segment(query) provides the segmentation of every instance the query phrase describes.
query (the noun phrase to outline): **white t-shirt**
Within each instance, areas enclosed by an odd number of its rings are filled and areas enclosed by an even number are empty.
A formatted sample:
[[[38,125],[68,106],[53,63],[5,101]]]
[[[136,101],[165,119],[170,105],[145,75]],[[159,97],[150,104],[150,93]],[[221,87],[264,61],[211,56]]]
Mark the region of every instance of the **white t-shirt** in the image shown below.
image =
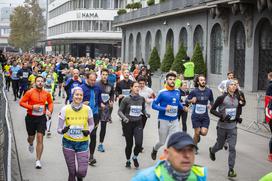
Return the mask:
[[[150,109],[150,104],[153,102],[154,98],[152,98],[152,94],[154,94],[154,91],[150,88],[146,86],[142,89],[140,89],[139,94],[141,96],[145,98],[146,102],[146,109]]]

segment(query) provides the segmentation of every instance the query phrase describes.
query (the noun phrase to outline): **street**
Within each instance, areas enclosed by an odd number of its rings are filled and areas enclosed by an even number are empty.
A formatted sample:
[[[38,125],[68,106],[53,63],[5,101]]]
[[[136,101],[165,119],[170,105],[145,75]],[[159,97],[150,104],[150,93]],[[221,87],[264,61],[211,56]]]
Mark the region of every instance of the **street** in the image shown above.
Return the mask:
[[[64,99],[58,97],[55,102],[54,113],[52,119],[52,136],[49,138],[44,137],[44,150],[41,161],[43,166],[41,170],[35,169],[35,151],[32,155],[28,150],[28,145],[26,140],[27,136],[25,128],[24,117],[27,111],[19,106],[18,101],[14,102],[11,92],[8,94],[15,135],[23,178],[26,181],[42,181],[46,180],[59,181],[67,180],[68,176],[68,172],[62,151],[61,140],[62,136],[57,134],[56,129],[58,120],[57,116],[60,110],[63,105]],[[120,120],[117,114],[118,105],[114,104],[114,111],[112,115],[113,119],[113,124],[108,124],[105,142],[105,152],[103,153],[96,151],[95,154],[97,161],[96,167],[89,166],[88,173],[85,180],[102,181],[127,181],[138,171],[133,167],[130,169],[125,168],[125,164],[126,160],[124,151],[125,147],[125,140],[122,136]],[[272,170],[272,165],[267,161],[268,145],[268,139],[239,129],[238,132],[237,151],[237,155],[235,168],[237,172],[238,176],[235,180],[246,181],[255,181]],[[210,130],[207,136],[201,139],[199,146],[200,150],[199,155],[196,156],[196,164],[208,167],[208,180],[217,181],[228,180],[227,176],[228,166],[227,164],[228,152],[223,150],[216,154],[216,160],[214,163],[209,159],[208,148],[214,144],[216,139],[216,123],[213,116],[210,126]],[[157,111],[151,110],[151,117],[148,121],[144,133],[144,152],[139,155],[140,170],[141,169],[154,165],[156,162],[151,159],[150,154],[153,146],[158,139],[157,126]],[[189,116],[187,121],[189,133],[192,134],[192,129]],[[160,149],[159,156],[163,149]]]

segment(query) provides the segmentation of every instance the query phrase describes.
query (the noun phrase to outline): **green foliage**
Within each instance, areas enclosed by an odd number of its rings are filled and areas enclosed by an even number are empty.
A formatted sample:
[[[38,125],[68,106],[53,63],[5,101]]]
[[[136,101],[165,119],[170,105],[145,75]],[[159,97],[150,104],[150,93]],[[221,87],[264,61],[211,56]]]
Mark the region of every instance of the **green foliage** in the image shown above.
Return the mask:
[[[148,0],[147,3],[148,6],[154,5],[155,4],[155,0]]]
[[[166,1],[167,0],[161,0],[158,2],[162,3]]]
[[[184,72],[184,68],[183,64],[185,63],[184,60],[187,55],[186,51],[183,45],[183,43],[181,43],[179,50],[171,67],[171,70],[173,70],[177,72],[179,74]]]
[[[167,48],[162,62],[161,67],[160,67],[162,72],[168,72],[170,69],[174,60],[173,48],[172,47],[170,44],[167,44]]]
[[[118,15],[121,15],[127,13],[127,10],[125,9],[119,9],[117,12]]]
[[[11,32],[9,38],[9,43],[15,47],[18,48],[22,48],[23,51],[27,51],[36,46],[38,41],[43,35],[45,26],[45,22],[44,18],[42,14],[43,10],[39,7],[37,0],[26,0],[24,4],[24,5],[16,7],[10,17],[10,22]]]
[[[142,8],[142,6],[141,2],[134,2],[136,3],[131,3],[126,5],[126,8],[129,9],[137,9]]]
[[[207,69],[203,56],[201,48],[199,44],[200,43],[196,43],[193,54],[191,61],[193,62],[195,66],[195,71],[194,69],[195,74],[204,74],[206,76]]]
[[[155,46],[152,50],[151,54],[149,58],[148,65],[149,63],[151,72],[153,72],[157,71],[160,67],[161,63],[160,65],[160,57],[156,48]]]

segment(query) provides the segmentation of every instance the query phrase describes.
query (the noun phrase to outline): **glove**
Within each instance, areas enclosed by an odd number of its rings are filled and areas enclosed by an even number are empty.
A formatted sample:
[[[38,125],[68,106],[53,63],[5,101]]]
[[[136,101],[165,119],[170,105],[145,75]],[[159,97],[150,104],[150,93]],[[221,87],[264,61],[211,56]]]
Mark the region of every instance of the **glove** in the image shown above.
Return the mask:
[[[152,116],[148,113],[147,113],[144,115],[148,118],[150,118]]]
[[[90,134],[89,130],[82,130],[83,135],[86,137]]]
[[[60,132],[63,134],[64,134],[70,129],[70,125],[65,127],[64,127],[62,131]]]
[[[130,119],[126,118],[122,120],[124,123],[128,123],[130,121],[128,120]]]
[[[224,119],[223,118],[223,122],[227,122],[230,121],[231,117],[230,115],[226,115]]]

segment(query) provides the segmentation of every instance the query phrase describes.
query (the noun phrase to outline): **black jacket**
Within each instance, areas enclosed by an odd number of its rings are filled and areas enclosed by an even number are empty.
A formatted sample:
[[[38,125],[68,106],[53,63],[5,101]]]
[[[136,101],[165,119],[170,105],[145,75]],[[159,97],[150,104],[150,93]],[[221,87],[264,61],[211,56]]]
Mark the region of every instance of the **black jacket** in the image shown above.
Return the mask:
[[[272,79],[271,82],[270,80],[266,91],[266,95],[268,96],[272,96]]]

